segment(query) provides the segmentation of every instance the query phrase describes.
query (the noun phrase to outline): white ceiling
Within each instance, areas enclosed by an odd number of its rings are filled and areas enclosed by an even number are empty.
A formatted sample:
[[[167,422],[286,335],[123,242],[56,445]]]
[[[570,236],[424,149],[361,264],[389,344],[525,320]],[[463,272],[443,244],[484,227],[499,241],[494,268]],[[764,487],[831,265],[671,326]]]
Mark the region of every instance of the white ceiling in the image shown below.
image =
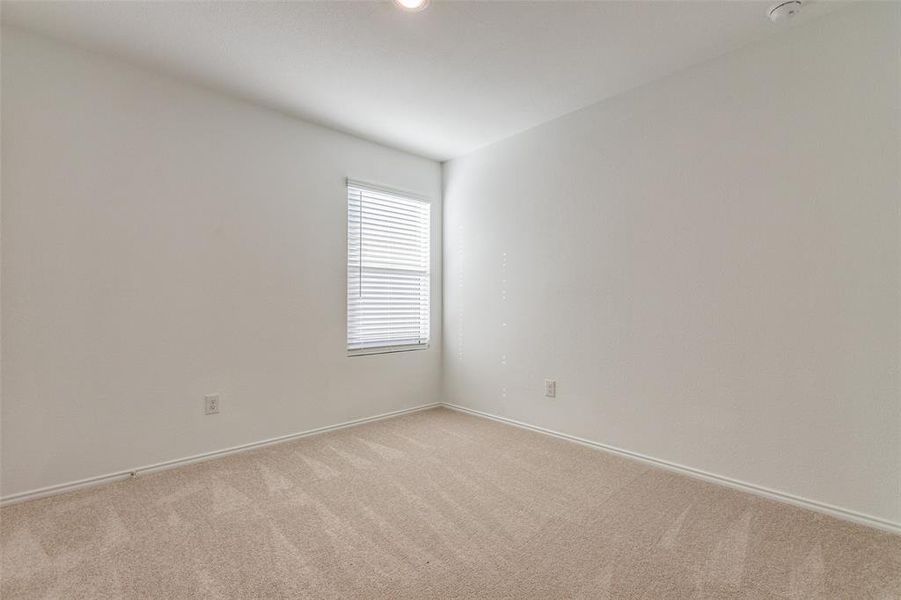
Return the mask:
[[[782,27],[767,20],[768,1],[670,2],[433,2],[424,12],[406,13],[385,2],[2,2],[3,22],[118,56],[323,124],[439,160],[458,156],[543,122],[778,32]],[[795,25],[840,7],[839,2],[810,3],[795,20]]]

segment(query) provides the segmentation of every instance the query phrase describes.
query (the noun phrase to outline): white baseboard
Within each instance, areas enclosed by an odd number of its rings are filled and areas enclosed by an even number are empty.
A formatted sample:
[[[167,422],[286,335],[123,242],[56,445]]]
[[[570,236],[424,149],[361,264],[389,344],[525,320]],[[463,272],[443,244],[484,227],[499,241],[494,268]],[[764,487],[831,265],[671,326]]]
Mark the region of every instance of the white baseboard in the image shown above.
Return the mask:
[[[187,457],[129,469],[117,472],[0,497],[0,506],[59,494],[128,478],[136,475],[168,469],[275,444],[443,406],[449,409],[511,425],[633,459],[682,474],[829,515],[838,518],[901,535],[901,523],[895,522],[726,477],[601,443],[455,404],[437,402],[349,421]]]
[[[444,407],[460,412],[485,418],[548,435],[633,459],[692,477],[789,504],[892,533],[901,534],[901,524],[884,519],[786,493],[711,473],[593,441],[466,407],[448,403],[441,403]]]
[[[129,469],[117,472],[13,494],[0,498],[0,506],[46,497],[124,479],[141,474],[164,470],[275,444],[355,426],[438,407],[442,403],[431,403],[406,409],[398,410],[295,433],[186,457]]]

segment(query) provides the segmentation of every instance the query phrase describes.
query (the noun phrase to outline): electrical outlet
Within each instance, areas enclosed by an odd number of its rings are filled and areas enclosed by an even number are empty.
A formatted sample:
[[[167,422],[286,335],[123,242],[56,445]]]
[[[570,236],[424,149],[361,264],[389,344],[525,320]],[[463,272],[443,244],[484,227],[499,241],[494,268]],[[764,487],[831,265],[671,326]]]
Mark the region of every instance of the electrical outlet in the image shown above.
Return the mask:
[[[204,396],[204,414],[208,415],[217,414],[220,412],[220,396],[216,394]]]
[[[550,379],[545,379],[544,383],[545,391],[544,396],[552,398],[556,397],[556,384],[557,384],[556,380]]]

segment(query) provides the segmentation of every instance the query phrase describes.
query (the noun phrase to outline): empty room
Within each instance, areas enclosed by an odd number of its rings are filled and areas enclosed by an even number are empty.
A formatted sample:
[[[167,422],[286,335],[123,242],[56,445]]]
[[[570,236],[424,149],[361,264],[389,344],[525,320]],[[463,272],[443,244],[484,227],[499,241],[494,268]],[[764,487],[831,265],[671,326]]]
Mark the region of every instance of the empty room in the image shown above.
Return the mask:
[[[0,597],[4,599],[294,599],[901,600],[901,1],[512,1],[402,0],[335,1],[0,1]]]

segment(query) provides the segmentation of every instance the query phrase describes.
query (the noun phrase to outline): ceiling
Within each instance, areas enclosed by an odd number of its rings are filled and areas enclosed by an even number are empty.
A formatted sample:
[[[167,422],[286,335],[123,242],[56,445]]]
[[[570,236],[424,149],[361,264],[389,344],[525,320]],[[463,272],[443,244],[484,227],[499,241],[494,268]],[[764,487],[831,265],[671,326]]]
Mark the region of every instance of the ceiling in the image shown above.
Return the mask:
[[[425,11],[414,13],[400,11],[389,1],[345,2],[2,2],[2,22],[118,56],[309,120],[438,160],[453,158],[546,121],[773,34],[784,28],[767,20],[768,1],[664,2],[465,2],[433,0]],[[842,6],[837,2],[810,3],[791,25],[811,19]]]

